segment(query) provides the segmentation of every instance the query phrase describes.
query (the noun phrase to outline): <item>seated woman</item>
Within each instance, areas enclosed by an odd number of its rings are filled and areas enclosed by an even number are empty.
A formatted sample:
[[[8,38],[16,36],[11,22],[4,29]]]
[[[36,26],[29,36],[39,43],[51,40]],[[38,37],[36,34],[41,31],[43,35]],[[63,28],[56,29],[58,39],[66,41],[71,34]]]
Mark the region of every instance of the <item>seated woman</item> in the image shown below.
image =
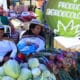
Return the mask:
[[[11,58],[15,58],[17,51],[16,45],[14,44],[15,43],[9,40],[5,39],[4,34],[4,26],[0,26],[0,65],[1,65],[5,62]]]
[[[29,30],[28,30],[23,34],[22,38],[17,45],[18,46],[18,50],[24,54],[28,54],[27,55],[31,53],[38,52],[45,49],[45,39],[43,30],[43,26],[44,26],[41,22],[36,19],[32,19],[31,24],[30,22]]]
[[[36,36],[40,36],[45,39],[44,31],[42,30],[44,30],[44,26],[40,21],[36,19],[32,19],[32,21],[31,21],[29,26],[29,30],[28,30],[24,33],[22,37],[26,36],[24,35],[30,35],[28,36],[32,35]]]

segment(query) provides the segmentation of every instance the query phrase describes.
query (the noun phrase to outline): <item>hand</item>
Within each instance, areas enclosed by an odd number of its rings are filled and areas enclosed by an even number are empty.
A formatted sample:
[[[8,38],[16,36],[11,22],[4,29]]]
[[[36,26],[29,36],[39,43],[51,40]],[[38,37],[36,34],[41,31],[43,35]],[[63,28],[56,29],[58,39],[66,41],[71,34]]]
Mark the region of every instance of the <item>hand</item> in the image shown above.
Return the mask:
[[[29,45],[33,44],[32,43],[28,41],[26,44]]]
[[[39,48],[39,45],[35,43],[36,48]]]
[[[7,57],[4,57],[3,61],[5,62],[9,60],[9,56],[5,56]]]

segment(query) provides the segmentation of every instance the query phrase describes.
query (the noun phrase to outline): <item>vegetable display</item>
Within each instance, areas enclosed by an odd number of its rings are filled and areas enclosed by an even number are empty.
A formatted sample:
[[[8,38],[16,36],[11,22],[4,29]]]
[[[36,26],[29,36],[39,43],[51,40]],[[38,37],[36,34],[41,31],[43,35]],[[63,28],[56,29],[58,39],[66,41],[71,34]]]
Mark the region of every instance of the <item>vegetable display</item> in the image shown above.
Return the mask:
[[[78,56],[80,53],[78,52],[65,51],[61,50],[59,52],[57,49],[55,53],[51,53],[50,55],[45,55],[41,56],[43,55],[37,57],[33,55],[33,56],[28,58],[26,59],[28,60],[19,62],[15,59],[11,59],[9,60],[5,63],[4,64],[4,65],[0,67],[0,80],[79,80],[80,78],[80,56]],[[46,54],[46,52],[43,53]]]
[[[56,78],[54,74],[55,73],[50,72],[46,66],[45,64],[40,63],[38,58],[29,58],[28,61],[27,61],[24,63],[18,63],[16,60],[12,59],[14,60],[10,60],[5,63],[4,64],[1,68],[0,66],[0,80],[56,80]]]

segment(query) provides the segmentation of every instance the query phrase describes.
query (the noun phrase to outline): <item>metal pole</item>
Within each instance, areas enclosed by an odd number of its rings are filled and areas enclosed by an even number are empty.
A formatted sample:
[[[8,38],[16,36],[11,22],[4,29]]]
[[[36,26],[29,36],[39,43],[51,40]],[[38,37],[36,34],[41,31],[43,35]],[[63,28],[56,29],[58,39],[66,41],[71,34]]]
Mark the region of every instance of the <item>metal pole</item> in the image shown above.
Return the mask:
[[[7,0],[7,8],[9,8],[10,4],[10,0]]]
[[[32,9],[32,0],[30,0],[30,12]]]

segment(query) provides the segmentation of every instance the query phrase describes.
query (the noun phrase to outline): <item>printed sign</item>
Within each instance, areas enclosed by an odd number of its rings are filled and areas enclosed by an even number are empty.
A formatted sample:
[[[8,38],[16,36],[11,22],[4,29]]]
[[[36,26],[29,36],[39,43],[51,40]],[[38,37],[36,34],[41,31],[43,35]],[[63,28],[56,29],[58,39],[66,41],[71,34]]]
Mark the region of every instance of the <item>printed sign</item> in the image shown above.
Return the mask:
[[[49,25],[54,31],[55,33],[61,36],[71,37],[80,36],[80,0],[48,0],[48,2],[46,8],[45,14],[46,16],[46,20]]]

